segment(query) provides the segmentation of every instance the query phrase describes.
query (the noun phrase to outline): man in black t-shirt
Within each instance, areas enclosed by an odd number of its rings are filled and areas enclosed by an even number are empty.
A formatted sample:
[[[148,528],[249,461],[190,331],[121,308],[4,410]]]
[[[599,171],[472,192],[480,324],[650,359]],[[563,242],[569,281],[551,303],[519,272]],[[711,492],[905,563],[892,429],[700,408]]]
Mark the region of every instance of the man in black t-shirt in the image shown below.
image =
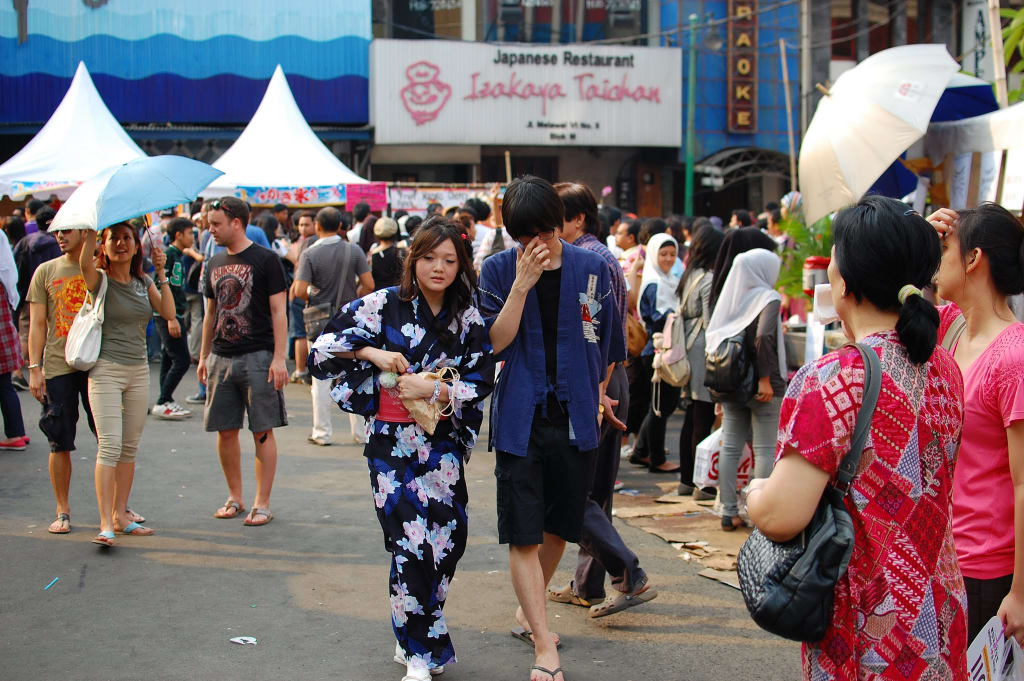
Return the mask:
[[[229,490],[228,500],[213,514],[218,518],[233,518],[243,513],[239,434],[246,411],[255,444],[257,489],[252,508],[245,520],[245,525],[264,525],[272,519],[269,503],[277,462],[277,449],[273,428],[288,425],[282,389],[288,378],[285,360],[287,338],[285,274],[277,253],[250,242],[245,233],[249,215],[248,205],[236,198],[226,197],[211,203],[207,217],[212,238],[227,250],[212,257],[206,267],[204,292],[208,300],[203,325],[203,340],[197,372],[200,381],[208,386],[204,420],[205,431],[218,433],[217,450]]]

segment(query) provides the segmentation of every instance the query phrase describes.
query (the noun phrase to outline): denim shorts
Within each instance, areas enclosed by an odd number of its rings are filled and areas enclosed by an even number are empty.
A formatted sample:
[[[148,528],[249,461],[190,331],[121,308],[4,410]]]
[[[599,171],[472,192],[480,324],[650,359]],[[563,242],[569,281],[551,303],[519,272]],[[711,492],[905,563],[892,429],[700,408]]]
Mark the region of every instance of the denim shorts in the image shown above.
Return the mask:
[[[288,424],[283,393],[268,382],[268,374],[273,355],[272,351],[260,350],[240,355],[228,357],[211,354],[208,359],[207,398],[204,413],[204,427],[207,432],[215,432],[242,429],[244,413],[248,414],[249,430],[255,433],[263,432]]]
[[[538,414],[534,415],[526,457],[498,451],[496,455],[495,474],[497,480],[497,510],[499,543],[520,546],[543,544],[543,533],[553,534],[568,542],[577,543],[581,534],[585,507],[588,497],[596,450],[582,451],[569,443],[569,423],[549,421]]]
[[[85,412],[89,428],[95,436],[96,430],[88,397],[88,371],[75,371],[45,380],[47,396],[39,423],[40,429],[48,439],[51,452],[74,451],[80,402]]]
[[[298,299],[293,299],[289,305],[288,309],[289,339],[306,339],[306,333],[303,318],[303,310],[305,306],[305,301]]]

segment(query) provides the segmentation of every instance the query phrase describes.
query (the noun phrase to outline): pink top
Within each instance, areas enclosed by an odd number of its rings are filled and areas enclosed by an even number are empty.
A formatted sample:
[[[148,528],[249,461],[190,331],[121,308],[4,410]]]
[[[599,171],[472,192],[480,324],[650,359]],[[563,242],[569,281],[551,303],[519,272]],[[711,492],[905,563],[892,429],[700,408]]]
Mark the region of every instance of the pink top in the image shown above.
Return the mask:
[[[1012,574],[1014,565],[1014,497],[1009,465],[1006,429],[1014,422],[1024,419],[1024,324],[1017,322],[1002,331],[964,374],[964,419],[960,451],[954,475],[953,502],[953,533],[963,575],[975,579],[994,579]],[[939,343],[961,310],[951,304],[940,308]]]

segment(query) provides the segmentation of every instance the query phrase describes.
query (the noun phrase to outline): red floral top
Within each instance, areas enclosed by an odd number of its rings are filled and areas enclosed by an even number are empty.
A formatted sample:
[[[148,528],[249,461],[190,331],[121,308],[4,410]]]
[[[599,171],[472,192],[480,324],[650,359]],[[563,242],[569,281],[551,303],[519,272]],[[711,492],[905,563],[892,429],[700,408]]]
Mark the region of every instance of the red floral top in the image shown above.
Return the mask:
[[[863,342],[879,354],[884,375],[870,434],[846,502],[857,534],[848,572],[837,583],[832,625],[821,642],[803,645],[803,675],[810,680],[901,679],[966,680],[966,596],[952,537],[951,492],[963,416],[963,386],[959,369],[948,353],[939,348],[925,365],[914,365],[893,331],[869,336]],[[777,457],[795,452],[834,477],[843,456],[847,453],[863,394],[864,364],[856,348],[845,347],[803,367],[791,382],[781,408]]]

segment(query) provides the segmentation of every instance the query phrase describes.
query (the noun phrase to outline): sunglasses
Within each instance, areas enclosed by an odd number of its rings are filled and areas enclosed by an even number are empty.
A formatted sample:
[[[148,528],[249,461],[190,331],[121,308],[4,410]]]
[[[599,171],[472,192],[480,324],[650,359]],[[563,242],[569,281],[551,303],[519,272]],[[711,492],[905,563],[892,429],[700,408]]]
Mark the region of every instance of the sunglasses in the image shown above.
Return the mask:
[[[219,210],[225,213],[230,218],[236,218],[241,219],[241,217],[232,210],[231,206],[220,199],[216,199],[205,204],[207,207],[207,212],[210,210]]]
[[[528,242],[534,238],[539,238],[542,240],[548,240],[553,236],[556,230],[553,228],[545,229],[536,230],[527,234],[522,235],[519,240]]]

